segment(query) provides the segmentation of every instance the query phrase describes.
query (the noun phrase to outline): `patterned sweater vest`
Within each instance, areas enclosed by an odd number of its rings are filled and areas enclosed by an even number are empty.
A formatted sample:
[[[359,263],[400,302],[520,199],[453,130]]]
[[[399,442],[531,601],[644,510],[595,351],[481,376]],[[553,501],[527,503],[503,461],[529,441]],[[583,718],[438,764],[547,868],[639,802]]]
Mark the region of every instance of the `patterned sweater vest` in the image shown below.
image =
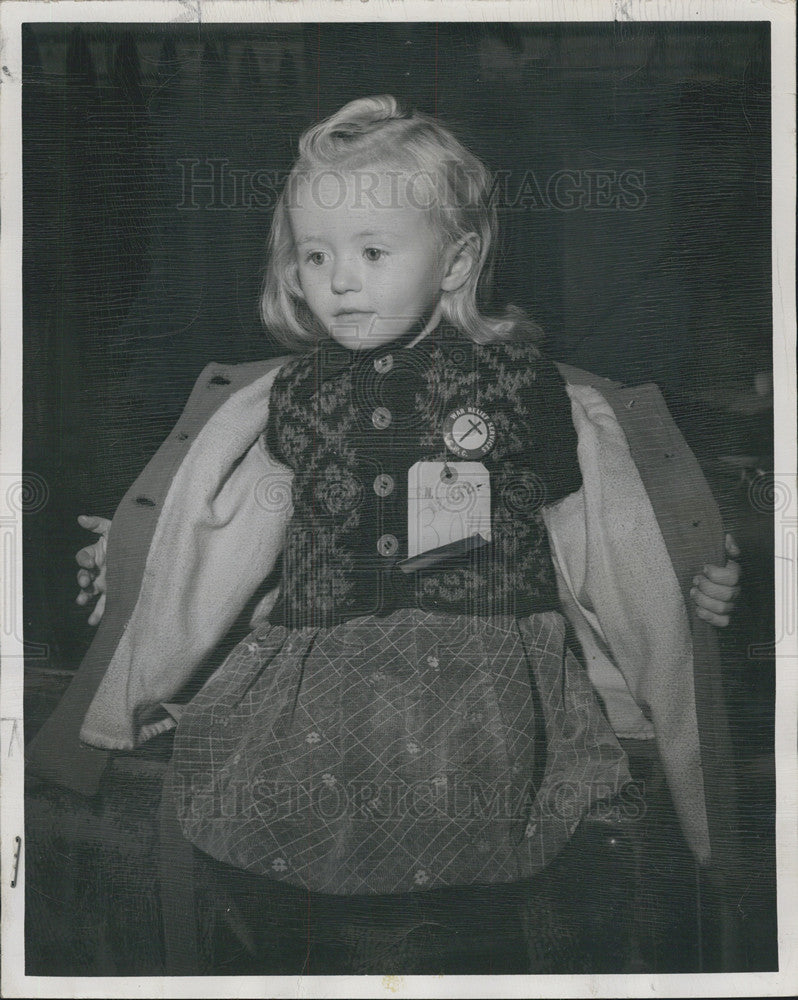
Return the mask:
[[[569,400],[557,368],[528,343],[474,344],[447,327],[432,334],[411,349],[389,344],[369,351],[349,351],[331,341],[283,367],[272,388],[270,421],[266,434],[270,453],[294,471],[293,495],[294,513],[284,548],[282,596],[270,619],[292,627],[331,625],[364,614],[385,615],[402,606],[459,614],[523,616],[560,607],[541,508],[580,488],[581,481]],[[408,555],[408,471],[417,462],[445,463],[446,475],[456,474],[463,457],[483,462],[490,479],[490,544],[441,558],[411,572],[401,565]],[[462,447],[452,438],[451,427],[460,416]]]

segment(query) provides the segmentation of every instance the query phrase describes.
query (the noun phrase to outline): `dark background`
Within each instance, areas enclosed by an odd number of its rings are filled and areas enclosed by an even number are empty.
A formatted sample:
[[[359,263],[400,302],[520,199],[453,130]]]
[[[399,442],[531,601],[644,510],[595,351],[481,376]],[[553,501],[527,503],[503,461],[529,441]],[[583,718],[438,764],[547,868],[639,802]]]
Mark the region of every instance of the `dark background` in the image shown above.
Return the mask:
[[[111,516],[122,494],[175,422],[197,375],[210,360],[232,363],[281,353],[261,330],[256,310],[271,208],[234,197],[229,174],[225,191],[195,190],[196,207],[188,207],[183,177],[193,159],[198,179],[226,170],[288,170],[302,129],[355,97],[390,92],[451,126],[492,170],[509,170],[508,191],[534,176],[526,203],[500,210],[503,235],[495,298],[526,307],[544,328],[551,356],[624,382],[656,381],[700,460],[745,556],[745,591],[733,625],[723,636],[729,702],[741,781],[743,814],[763,871],[759,897],[745,904],[761,910],[761,939],[749,941],[755,967],[772,967],[774,948],[772,813],[773,615],[772,578],[772,401],[767,385],[771,364],[769,24],[760,23],[255,25],[31,24],[23,26],[24,333],[24,470],[41,486],[25,517],[25,627],[28,652],[25,735],[32,736],[92,638],[85,611],[75,606],[74,551],[89,539],[74,521],[80,512]],[[602,205],[595,193],[573,208],[546,200],[547,184],[561,170],[576,171],[582,185],[592,171],[634,172],[643,196]]]
[[[74,607],[73,554],[85,535],[73,523],[79,511],[111,515],[121,495],[176,420],[194,380],[207,361],[239,362],[277,353],[260,328],[256,309],[271,207],[235,195],[229,174],[223,188],[185,190],[183,178],[290,168],[299,132],[353,97],[390,92],[452,125],[493,170],[506,170],[510,195],[532,178],[525,203],[502,209],[503,246],[497,273],[497,299],[525,306],[545,328],[551,355],[620,381],[656,380],[706,468],[722,455],[745,454],[767,469],[771,444],[769,400],[754,393],[754,377],[771,369],[770,235],[769,24],[537,24],[151,25],[38,23],[23,28],[25,469],[47,482],[48,505],[27,519],[26,628],[29,641],[47,644],[50,667],[73,669],[86,643],[85,614]],[[574,171],[584,187],[592,170],[635,173],[638,194],[605,208],[595,193],[573,210],[546,199],[552,179],[559,170]]]

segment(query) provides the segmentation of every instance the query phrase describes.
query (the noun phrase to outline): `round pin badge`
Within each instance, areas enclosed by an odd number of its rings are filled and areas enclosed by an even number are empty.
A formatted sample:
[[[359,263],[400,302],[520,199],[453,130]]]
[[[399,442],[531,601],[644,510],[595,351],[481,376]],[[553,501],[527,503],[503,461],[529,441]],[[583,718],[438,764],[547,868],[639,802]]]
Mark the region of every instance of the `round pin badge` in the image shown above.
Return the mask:
[[[475,460],[487,455],[495,445],[496,433],[495,424],[488,414],[482,410],[474,407],[462,407],[453,411],[446,417],[443,427],[443,436],[446,447],[460,458]]]

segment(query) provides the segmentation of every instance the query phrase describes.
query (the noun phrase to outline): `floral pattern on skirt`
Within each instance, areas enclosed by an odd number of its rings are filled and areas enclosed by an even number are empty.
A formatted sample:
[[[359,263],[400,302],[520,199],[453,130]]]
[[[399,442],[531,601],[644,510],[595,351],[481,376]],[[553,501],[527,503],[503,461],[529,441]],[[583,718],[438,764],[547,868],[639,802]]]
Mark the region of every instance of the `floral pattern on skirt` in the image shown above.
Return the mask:
[[[585,673],[564,643],[565,623],[559,612],[545,612],[524,618],[459,616],[403,608],[385,617],[359,617],[329,628],[288,629],[265,622],[241,642],[188,706],[177,729],[173,759],[173,789],[183,832],[195,845],[221,862],[320,892],[338,894],[395,893],[449,886],[510,882],[530,876],[553,860],[591,805],[616,793],[628,776],[625,758],[602,714]]]

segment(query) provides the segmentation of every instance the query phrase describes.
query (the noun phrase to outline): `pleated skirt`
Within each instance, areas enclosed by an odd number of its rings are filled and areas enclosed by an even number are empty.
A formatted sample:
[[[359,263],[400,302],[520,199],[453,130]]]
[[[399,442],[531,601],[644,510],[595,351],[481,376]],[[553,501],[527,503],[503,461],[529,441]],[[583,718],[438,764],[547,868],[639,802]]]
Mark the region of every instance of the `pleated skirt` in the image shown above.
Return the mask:
[[[521,618],[448,615],[406,608],[384,617],[360,617],[329,628],[290,629],[264,621],[237,646],[184,711],[175,736],[171,789],[184,835],[199,849],[224,864],[315,892],[340,895],[399,894],[448,887],[509,883],[531,877],[557,856],[589,808],[615,795],[628,778],[625,757],[606,721],[583,669],[565,643],[565,620],[554,610]]]

